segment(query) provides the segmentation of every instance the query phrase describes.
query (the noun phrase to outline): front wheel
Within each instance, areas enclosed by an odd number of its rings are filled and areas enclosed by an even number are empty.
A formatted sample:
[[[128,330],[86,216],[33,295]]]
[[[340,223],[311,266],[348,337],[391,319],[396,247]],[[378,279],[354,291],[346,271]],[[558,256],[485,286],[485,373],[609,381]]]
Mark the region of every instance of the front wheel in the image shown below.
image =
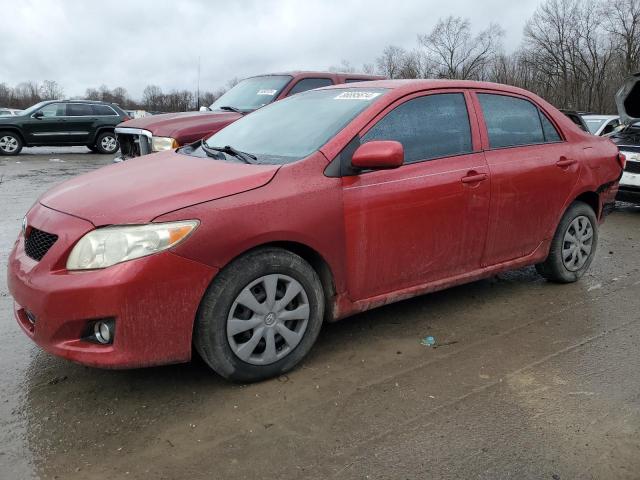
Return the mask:
[[[319,277],[310,265],[298,255],[279,248],[269,248],[257,250],[237,259],[219,273],[204,296],[197,316],[194,334],[195,348],[208,365],[221,376],[235,381],[248,382],[257,381],[280,375],[294,368],[309,352],[316,340],[322,326],[324,310],[324,295]]]
[[[549,254],[545,262],[536,265],[537,272],[548,280],[559,283],[569,283],[577,281],[588,269],[594,258],[598,241],[598,227],[596,215],[592,208],[583,202],[577,201],[568,208],[561,220],[552,241]]]
[[[19,135],[9,131],[0,132],[0,154],[9,156],[18,155],[23,148],[23,144],[22,140]]]
[[[115,134],[112,132],[104,132],[99,134],[96,140],[96,148],[99,153],[104,154],[113,154],[118,150],[119,146]]]

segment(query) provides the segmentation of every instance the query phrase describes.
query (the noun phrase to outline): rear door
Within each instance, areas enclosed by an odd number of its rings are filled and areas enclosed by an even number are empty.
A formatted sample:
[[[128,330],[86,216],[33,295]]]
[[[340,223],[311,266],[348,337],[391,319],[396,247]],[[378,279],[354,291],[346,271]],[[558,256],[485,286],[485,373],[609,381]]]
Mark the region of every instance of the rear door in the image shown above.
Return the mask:
[[[46,105],[32,115],[23,125],[27,143],[30,145],[49,145],[64,144],[67,138],[66,115],[66,104],[62,103],[52,103]],[[41,117],[34,116],[39,112],[43,113]]]
[[[553,235],[565,204],[579,176],[579,156],[583,153],[566,142],[548,115],[527,98],[493,92],[476,92],[476,109],[482,113],[481,122],[483,126],[485,155],[491,174],[491,202],[487,245],[482,264],[488,266],[530,255],[547,239]]]
[[[370,171],[343,178],[343,192],[347,246],[347,266],[349,290],[354,299],[363,299],[462,274],[479,268],[486,238],[489,207],[490,182],[472,106],[466,101],[467,95],[462,91],[451,90],[410,96],[396,102],[379,115],[360,135],[361,143],[376,140],[395,140],[403,144],[405,151],[405,165],[393,170]]]
[[[81,144],[87,144],[92,136],[95,129],[95,124],[97,120],[97,115],[95,114],[91,104],[81,103],[67,103],[67,121],[68,143]]]

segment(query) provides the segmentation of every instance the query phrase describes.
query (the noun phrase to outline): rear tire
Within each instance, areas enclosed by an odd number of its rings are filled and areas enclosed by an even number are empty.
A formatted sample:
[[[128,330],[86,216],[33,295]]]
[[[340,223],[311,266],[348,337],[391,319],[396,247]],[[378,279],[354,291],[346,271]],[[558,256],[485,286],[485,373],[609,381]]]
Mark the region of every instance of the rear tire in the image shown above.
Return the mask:
[[[294,368],[310,351],[318,336],[323,322],[324,308],[324,297],[322,285],[317,274],[305,260],[296,254],[280,248],[266,248],[251,252],[232,262],[217,275],[204,296],[198,311],[194,332],[194,346],[202,358],[215,372],[228,379],[240,382],[254,382],[280,375]]]
[[[8,131],[0,131],[0,155],[12,156],[17,155],[20,153],[24,145],[22,140],[20,136],[14,132]]]
[[[593,260],[597,248],[598,236],[598,225],[595,213],[590,206],[585,203],[578,201],[569,206],[561,220],[552,240],[548,257],[544,262],[536,265],[536,269],[541,276],[550,281],[558,283],[570,283],[575,282],[586,272]]]
[[[116,138],[115,133],[111,132],[101,132],[98,136],[96,140],[96,148],[99,153],[104,154],[114,154],[119,149],[119,145]]]

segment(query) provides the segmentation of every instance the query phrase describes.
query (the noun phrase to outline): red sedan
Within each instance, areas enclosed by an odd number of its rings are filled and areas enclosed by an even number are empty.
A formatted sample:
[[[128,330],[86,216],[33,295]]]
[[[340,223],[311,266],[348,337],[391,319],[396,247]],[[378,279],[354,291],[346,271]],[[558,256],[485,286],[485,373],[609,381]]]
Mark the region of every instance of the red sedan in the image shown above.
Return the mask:
[[[236,381],[254,381],[287,372],[310,351],[324,321],[332,321],[385,304],[530,265],[551,282],[575,282],[588,268],[596,252],[599,224],[615,197],[625,158],[609,140],[586,134],[547,102],[524,90],[495,84],[454,81],[377,81],[337,86],[306,92],[262,108],[196,144],[107,167],[73,179],[44,194],[28,213],[9,260],[8,278],[18,323],[31,338],[49,352],[83,364],[111,368],[127,368],[189,361],[194,347],[215,372]]]

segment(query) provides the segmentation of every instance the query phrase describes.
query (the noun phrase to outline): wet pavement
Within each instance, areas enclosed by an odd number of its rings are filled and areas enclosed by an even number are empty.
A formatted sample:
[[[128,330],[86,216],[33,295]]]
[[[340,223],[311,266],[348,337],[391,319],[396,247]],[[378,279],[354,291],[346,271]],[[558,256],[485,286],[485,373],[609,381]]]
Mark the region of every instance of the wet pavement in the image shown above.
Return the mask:
[[[0,159],[0,479],[56,478],[71,479],[353,478],[610,479],[640,479],[640,208],[620,205],[602,227],[597,257],[588,275],[575,285],[547,284],[530,268],[385,307],[325,327],[314,350],[302,366],[287,376],[254,385],[235,385],[221,380],[198,361],[185,365],[128,371],[104,371],[79,366],[46,354],[33,345],[14,322],[4,274],[7,256],[28,208],[45,189],[72,176],[110,162],[110,158],[79,149],[28,149],[18,157]],[[425,336],[435,337],[435,348],[420,344]]]

